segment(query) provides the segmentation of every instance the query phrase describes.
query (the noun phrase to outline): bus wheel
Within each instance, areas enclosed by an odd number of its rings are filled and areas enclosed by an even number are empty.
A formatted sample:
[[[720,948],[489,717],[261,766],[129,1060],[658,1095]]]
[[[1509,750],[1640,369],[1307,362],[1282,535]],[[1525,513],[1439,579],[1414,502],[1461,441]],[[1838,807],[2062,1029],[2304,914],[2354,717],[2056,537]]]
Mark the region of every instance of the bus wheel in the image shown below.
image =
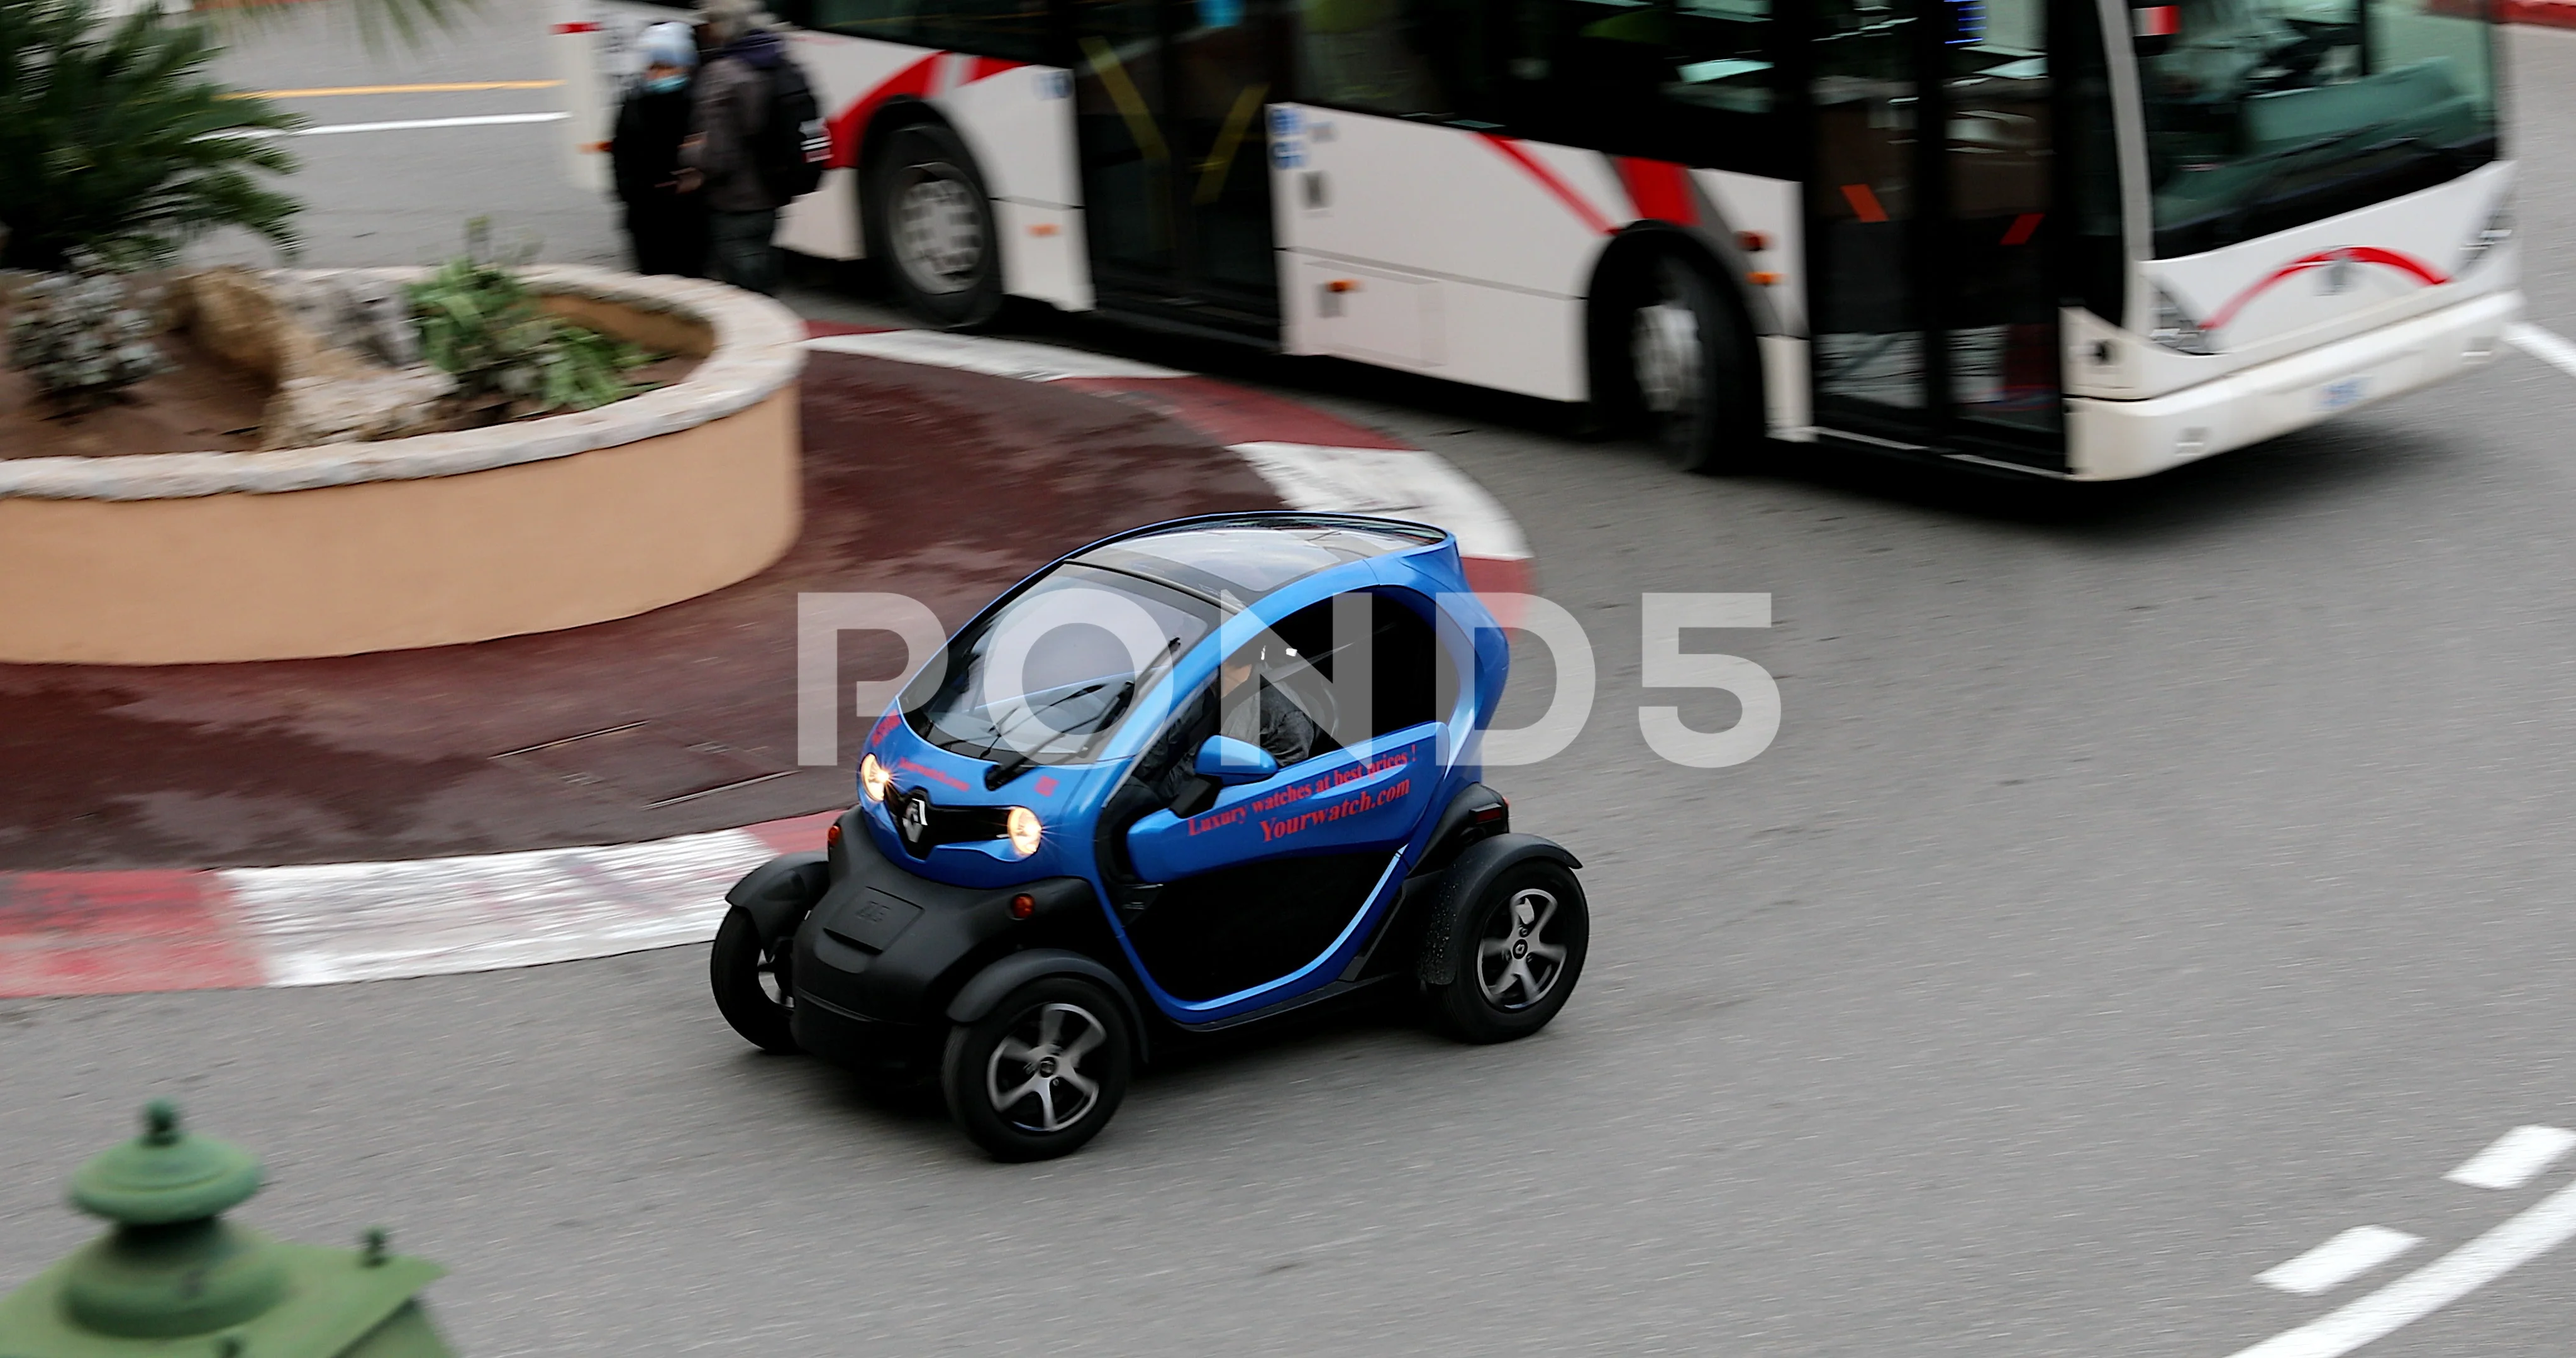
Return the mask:
[[[931,122],[897,128],[872,160],[864,196],[869,249],[887,262],[886,272],[904,303],[915,313],[945,329],[967,328],[989,320],[1002,301],[997,235],[991,201],[970,152],[950,129]]]
[[[1745,354],[1740,329],[1705,271],[1680,258],[1668,256],[1653,262],[1636,293],[1625,336],[1635,403],[1645,426],[1680,469],[1707,475],[1743,470],[1757,444],[1745,390]]]

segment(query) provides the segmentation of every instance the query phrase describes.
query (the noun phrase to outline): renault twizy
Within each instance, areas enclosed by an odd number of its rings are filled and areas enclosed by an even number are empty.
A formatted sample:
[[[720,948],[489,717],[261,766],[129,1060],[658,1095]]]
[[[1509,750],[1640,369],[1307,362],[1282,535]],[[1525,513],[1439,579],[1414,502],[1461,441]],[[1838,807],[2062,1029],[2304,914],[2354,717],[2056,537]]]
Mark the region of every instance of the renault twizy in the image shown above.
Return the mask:
[[[1477,736],[1505,689],[1506,637],[1467,586],[1455,540],[1440,528],[1359,516],[1269,513],[1190,518],[1124,533],[1061,558],[985,608],[915,675],[869,734],[858,767],[859,802],[827,831],[825,851],[777,857],[737,883],[710,958],[716,1004],[739,1034],[769,1051],[811,1051],[874,1073],[935,1078],[962,1130],[996,1158],[1060,1156],[1086,1143],[1116,1112],[1133,1068],[1162,1040],[1251,1023],[1374,985],[1418,988],[1435,1023],[1467,1042],[1497,1042],[1535,1033],[1568,1001],[1587,954],[1588,914],[1573,855],[1545,838],[1511,832],[1506,800],[1478,781]]]

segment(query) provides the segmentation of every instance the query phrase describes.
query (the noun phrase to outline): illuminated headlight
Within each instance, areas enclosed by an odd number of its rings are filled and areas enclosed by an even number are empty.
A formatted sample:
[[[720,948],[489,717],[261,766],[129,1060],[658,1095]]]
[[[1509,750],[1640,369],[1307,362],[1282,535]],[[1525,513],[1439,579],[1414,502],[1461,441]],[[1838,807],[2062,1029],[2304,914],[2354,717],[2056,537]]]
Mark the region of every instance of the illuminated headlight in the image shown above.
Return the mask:
[[[1042,825],[1037,815],[1027,808],[1014,806],[1008,809],[1005,820],[1005,834],[1018,856],[1025,858],[1037,852],[1042,836]]]
[[[2514,230],[2510,206],[2500,204],[2463,248],[2455,274],[2464,273],[2479,264],[2492,252],[2510,241]]]
[[[2158,345],[2182,353],[2208,355],[2216,351],[2200,325],[2167,290],[2160,286],[2154,289],[2155,313],[2154,327],[2148,337]]]
[[[891,774],[872,753],[863,755],[859,768],[859,778],[862,790],[870,802],[880,803],[884,801],[891,787]]]

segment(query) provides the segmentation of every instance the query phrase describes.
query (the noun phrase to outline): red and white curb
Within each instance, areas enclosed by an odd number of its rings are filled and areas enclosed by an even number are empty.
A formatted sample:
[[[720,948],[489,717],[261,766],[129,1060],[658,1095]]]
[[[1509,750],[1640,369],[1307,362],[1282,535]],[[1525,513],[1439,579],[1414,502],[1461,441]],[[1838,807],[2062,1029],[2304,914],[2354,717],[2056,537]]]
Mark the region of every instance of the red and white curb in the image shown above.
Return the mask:
[[[752,826],[633,844],[382,862],[216,870],[97,871],[0,874],[0,998],[325,984],[525,967],[707,941],[721,921],[724,894],[742,874],[776,853],[819,848],[833,812]]]
[[[708,941],[722,919],[724,892],[745,872],[776,853],[820,847],[831,812],[734,829],[631,844],[380,862],[237,869],[0,873],[0,998],[315,985],[508,969]],[[1384,514],[1437,524],[1458,534],[1472,583],[1481,591],[1526,592],[1533,584],[1529,551],[1516,523],[1486,491],[1439,457],[1307,406],[1154,365],[1038,344],[916,330],[820,335],[811,347],[1059,384],[1146,407],[1194,429],[1245,460],[1294,509]]]

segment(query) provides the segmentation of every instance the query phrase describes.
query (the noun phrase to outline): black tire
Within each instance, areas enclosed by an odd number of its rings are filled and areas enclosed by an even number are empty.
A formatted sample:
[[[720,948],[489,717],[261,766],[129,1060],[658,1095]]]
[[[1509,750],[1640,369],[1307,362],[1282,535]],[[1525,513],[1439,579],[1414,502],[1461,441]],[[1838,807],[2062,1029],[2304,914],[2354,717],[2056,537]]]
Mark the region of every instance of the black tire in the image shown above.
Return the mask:
[[[1753,357],[1745,325],[1720,294],[1718,283],[1709,270],[1680,253],[1667,251],[1645,261],[1615,298],[1602,337],[1628,423],[1661,446],[1677,469],[1700,474],[1728,474],[1748,469],[1762,441],[1752,376]]]
[[[793,995],[791,969],[793,937],[783,938],[772,948],[763,945],[749,912],[737,906],[728,910],[710,953],[710,981],[718,1009],[738,1034],[766,1052],[790,1055],[801,1051],[792,1034]]]
[[[1034,981],[1010,993],[984,1019],[952,1028],[941,1064],[941,1086],[952,1115],[969,1137],[999,1161],[1022,1162],[1063,1156],[1085,1145],[1111,1119],[1124,1096],[1133,1066],[1133,1038],[1118,1000],[1095,982],[1074,976],[1052,976]]]
[[[1550,859],[1527,859],[1503,869],[1477,897],[1459,904],[1446,936],[1456,953],[1452,980],[1431,988],[1427,997],[1435,1024],[1453,1037],[1470,1043],[1493,1043],[1523,1038],[1543,1028],[1563,1007],[1579,978],[1588,949],[1588,905],[1574,872]]]
[[[880,260],[889,283],[909,310],[943,329],[967,329],[992,319],[1003,299],[998,233],[990,197],[970,151],[950,128],[934,123],[914,123],[893,130],[872,154],[861,197],[868,253]]]

